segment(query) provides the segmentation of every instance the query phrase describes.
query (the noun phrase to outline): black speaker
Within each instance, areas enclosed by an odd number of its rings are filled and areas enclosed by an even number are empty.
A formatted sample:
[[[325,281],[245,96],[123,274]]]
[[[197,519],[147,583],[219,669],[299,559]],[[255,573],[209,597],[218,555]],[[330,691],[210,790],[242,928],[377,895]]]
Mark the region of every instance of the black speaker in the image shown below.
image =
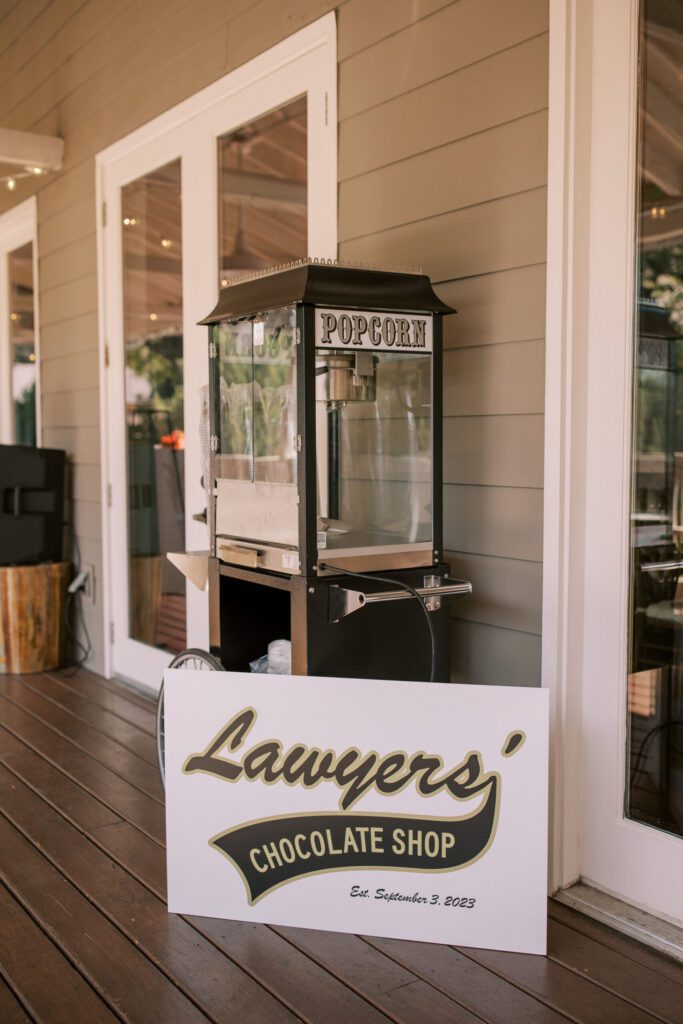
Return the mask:
[[[66,454],[62,450],[11,445],[0,445],[0,565],[14,565],[63,560],[63,546]]]

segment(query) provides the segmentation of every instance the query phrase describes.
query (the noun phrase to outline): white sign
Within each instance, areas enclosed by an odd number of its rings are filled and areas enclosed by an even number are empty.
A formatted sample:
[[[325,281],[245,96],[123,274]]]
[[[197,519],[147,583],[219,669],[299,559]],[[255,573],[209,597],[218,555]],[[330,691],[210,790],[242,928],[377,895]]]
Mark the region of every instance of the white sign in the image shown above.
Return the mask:
[[[548,692],[538,689],[166,670],[165,701],[168,905],[171,912],[543,954],[546,948],[548,721]]]
[[[407,313],[402,315],[393,313],[375,313],[365,310],[346,310],[315,308],[315,343],[317,348],[358,348],[378,350],[431,352],[433,347],[433,326],[431,314]]]

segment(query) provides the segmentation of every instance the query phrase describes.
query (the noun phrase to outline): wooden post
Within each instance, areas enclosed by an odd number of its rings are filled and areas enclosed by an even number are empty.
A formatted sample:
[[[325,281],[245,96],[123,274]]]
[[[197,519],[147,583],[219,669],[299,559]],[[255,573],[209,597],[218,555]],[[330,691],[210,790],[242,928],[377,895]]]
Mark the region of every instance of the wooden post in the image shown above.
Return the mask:
[[[30,673],[44,671],[59,667],[64,657],[65,617],[65,603],[69,564],[62,562],[32,565],[0,567],[0,673]]]

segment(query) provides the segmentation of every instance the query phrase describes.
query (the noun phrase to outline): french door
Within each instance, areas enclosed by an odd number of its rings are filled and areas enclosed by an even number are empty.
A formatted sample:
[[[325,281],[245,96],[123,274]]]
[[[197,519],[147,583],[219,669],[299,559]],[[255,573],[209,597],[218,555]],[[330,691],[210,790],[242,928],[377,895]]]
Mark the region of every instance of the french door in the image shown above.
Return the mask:
[[[102,216],[99,237],[103,404],[104,524],[107,570],[108,672],[157,690],[172,655],[187,647],[208,647],[208,596],[190,585],[166,557],[174,552],[207,550],[205,472],[208,438],[204,433],[208,354],[207,330],[198,325],[231,279],[310,254],[327,258],[336,256],[336,50],[334,17],[330,14],[98,155],[98,185]]]
[[[557,801],[564,818],[556,855],[556,884],[567,885],[576,879],[676,925],[683,923],[683,332],[683,8],[650,0],[594,0],[590,3],[568,1],[553,5],[569,31],[571,80],[578,83],[565,109],[575,132],[565,147],[568,155],[565,206],[572,227],[560,252],[566,274],[566,345],[560,366],[551,329],[549,387],[562,376],[565,406],[553,420],[558,403],[549,403],[549,430],[558,430],[555,452],[564,472],[564,496],[545,512],[550,536],[559,518],[566,532],[560,546],[560,616],[550,617],[555,598],[549,594],[548,619],[558,629],[560,681],[553,679],[552,631],[544,629],[549,679],[562,706],[563,742],[557,744]],[[560,278],[549,271],[550,323],[559,294]],[[548,488],[558,480],[552,458],[546,460]],[[547,560],[548,579],[559,563]],[[550,217],[557,240],[563,228]]]

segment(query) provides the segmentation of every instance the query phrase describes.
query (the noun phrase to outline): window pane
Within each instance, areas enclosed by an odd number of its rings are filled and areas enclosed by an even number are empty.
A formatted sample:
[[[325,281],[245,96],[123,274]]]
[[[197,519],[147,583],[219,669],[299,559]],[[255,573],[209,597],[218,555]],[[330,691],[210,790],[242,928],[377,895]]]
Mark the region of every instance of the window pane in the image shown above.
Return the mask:
[[[222,288],[233,279],[258,270],[307,255],[307,105],[304,97],[267,114],[219,139],[219,255],[220,281]]]
[[[642,11],[640,111],[641,139],[638,175],[638,281],[634,378],[631,593],[631,644],[627,696],[627,741],[626,816],[683,836],[683,85],[683,8],[676,4],[666,5],[644,2]]]
[[[175,652],[186,647],[185,579],[166,559],[166,553],[185,550],[183,365],[181,238],[181,171],[179,159],[132,182],[122,189],[122,221],[124,270],[125,358],[125,387],[127,442],[130,610],[130,637]]]
[[[36,445],[36,365],[34,319],[33,245],[29,243],[9,254],[10,329],[11,375],[11,388],[14,413],[14,443],[32,446]]]

